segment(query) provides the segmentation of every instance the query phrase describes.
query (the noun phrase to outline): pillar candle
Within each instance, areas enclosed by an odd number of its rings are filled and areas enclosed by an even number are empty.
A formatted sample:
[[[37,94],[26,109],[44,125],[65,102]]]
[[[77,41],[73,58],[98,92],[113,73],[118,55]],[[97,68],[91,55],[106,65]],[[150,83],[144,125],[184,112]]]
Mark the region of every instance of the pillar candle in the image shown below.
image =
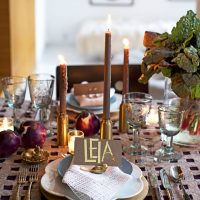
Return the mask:
[[[124,38],[123,40],[124,48],[124,58],[123,73],[123,89],[122,93],[123,95],[129,91],[129,43],[128,39]]]
[[[59,92],[60,108],[60,113],[66,113],[66,102],[67,86],[67,66],[65,61],[63,57],[64,56],[59,55],[60,64],[58,68],[59,80],[58,79],[59,83]]]
[[[106,120],[110,119],[110,97],[111,79],[111,32],[109,28],[111,22],[110,15],[108,18],[108,29],[105,33],[105,49],[104,66],[104,92],[103,109],[103,118]]]

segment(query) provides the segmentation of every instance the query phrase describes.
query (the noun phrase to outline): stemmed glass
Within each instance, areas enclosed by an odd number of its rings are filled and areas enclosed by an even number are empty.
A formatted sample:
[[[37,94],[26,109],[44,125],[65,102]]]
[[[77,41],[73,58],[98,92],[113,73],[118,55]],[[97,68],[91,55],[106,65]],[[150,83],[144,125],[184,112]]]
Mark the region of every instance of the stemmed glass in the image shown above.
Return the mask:
[[[24,101],[25,97],[26,90],[27,86],[27,80],[25,77],[15,76],[8,76],[10,77],[5,77],[1,79],[2,87],[4,94],[6,101],[7,99],[8,105],[9,107],[13,108],[14,127],[17,128],[19,128],[20,124],[20,114],[19,110]]]
[[[140,155],[145,153],[146,151],[146,149],[142,147],[140,142],[139,135],[140,128],[145,124],[147,115],[149,114],[151,106],[152,101],[152,97],[150,94],[139,92],[129,92],[131,93],[126,93],[124,96],[125,109],[127,118],[127,121],[130,128],[132,129],[133,133],[133,141],[131,145],[125,148],[124,149],[125,152],[130,155]]]
[[[35,120],[39,115],[39,119],[38,120],[44,123],[49,120],[49,115],[48,108],[51,102],[52,98],[53,91],[55,78],[53,75],[49,74],[33,74],[29,76],[28,77],[28,82],[31,100],[33,108],[36,108],[37,110],[36,116]]]
[[[163,105],[158,107],[159,122],[159,126],[162,134],[166,135],[170,140],[166,145],[165,147],[156,151],[156,156],[165,161],[173,160],[177,160],[181,158],[182,157],[180,153],[174,151],[172,144],[173,144],[173,136],[177,135],[180,132],[183,118],[183,113],[184,113],[183,109],[179,106],[167,105]]]

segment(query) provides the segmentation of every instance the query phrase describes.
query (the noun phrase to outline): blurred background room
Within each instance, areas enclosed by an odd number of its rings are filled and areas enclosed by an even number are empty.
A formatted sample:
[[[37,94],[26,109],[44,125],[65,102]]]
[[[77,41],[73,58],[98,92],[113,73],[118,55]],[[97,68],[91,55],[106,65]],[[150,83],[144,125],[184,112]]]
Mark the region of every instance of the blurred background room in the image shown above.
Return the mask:
[[[112,34],[112,64],[123,64],[123,47],[122,40],[125,36],[130,42],[130,64],[140,64],[144,53],[143,40],[145,30],[160,32],[170,32],[172,28],[180,17],[186,14],[187,10],[193,10],[199,14],[199,0],[104,0],[78,0],[74,1],[58,0],[1,0],[0,13],[0,76],[11,75],[21,75],[26,76],[32,73],[36,73],[47,72],[54,75],[56,67],[59,63],[58,58],[58,54],[62,54],[69,65],[98,64],[103,64],[104,60],[104,33],[106,30],[106,20],[109,13],[112,19],[112,24],[111,28]],[[163,79],[158,76],[155,81],[162,81],[162,84],[153,81],[150,85],[163,87]]]

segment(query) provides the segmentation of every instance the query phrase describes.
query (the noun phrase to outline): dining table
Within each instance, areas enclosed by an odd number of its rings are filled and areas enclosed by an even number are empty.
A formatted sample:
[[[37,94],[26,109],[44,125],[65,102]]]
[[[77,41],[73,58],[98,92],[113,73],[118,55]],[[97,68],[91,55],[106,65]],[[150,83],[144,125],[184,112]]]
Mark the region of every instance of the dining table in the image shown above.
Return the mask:
[[[168,199],[167,192],[163,186],[159,172],[164,168],[168,173],[171,166],[177,165],[181,166],[185,176],[184,180],[182,181],[185,188],[191,199],[196,200],[200,199],[200,145],[181,145],[173,144],[174,148],[182,154],[182,158],[175,161],[162,161],[152,162],[151,156],[138,159],[138,157],[133,156],[123,153],[123,156],[128,160],[138,166],[142,170],[144,187],[142,193],[130,199],[142,199],[149,200],[153,199],[153,194],[148,180],[148,171],[155,175],[159,189],[161,199],[166,200]],[[31,199],[35,200],[46,199],[65,199],[67,198],[54,196],[46,191],[41,187],[40,180],[45,173],[45,169],[48,164],[58,159],[62,160],[64,155],[68,152],[67,146],[62,147],[57,145],[57,125],[56,120],[58,109],[57,110],[59,103],[55,100],[53,100],[51,106],[51,113],[50,117],[51,133],[46,139],[43,149],[49,152],[48,160],[39,164],[39,168],[38,173],[39,179],[33,184],[31,192]],[[27,167],[27,163],[23,161],[21,155],[24,150],[24,147],[19,147],[18,150],[7,158],[0,158],[0,199],[5,200],[12,199],[15,190],[17,186],[18,175],[22,168]],[[158,124],[152,125],[147,125],[141,129],[140,137],[142,144],[147,147],[151,155],[162,146],[161,135]],[[132,140],[132,132],[124,133],[119,133],[118,126],[119,122],[117,117],[118,113],[113,114],[113,124],[112,128],[113,140],[120,140],[123,147],[131,144]],[[21,121],[33,120],[36,112],[32,109],[30,101],[26,100],[21,107]],[[4,98],[0,98],[0,117],[12,117],[12,109],[8,107],[8,105]],[[175,200],[183,199],[181,189],[179,184],[171,182]],[[75,125],[74,116],[76,115],[71,110],[67,112],[69,116],[69,130],[74,129]],[[28,183],[28,176],[26,183],[21,186],[20,191],[20,197],[23,199],[28,188],[29,182]],[[162,104],[158,100],[157,105]]]

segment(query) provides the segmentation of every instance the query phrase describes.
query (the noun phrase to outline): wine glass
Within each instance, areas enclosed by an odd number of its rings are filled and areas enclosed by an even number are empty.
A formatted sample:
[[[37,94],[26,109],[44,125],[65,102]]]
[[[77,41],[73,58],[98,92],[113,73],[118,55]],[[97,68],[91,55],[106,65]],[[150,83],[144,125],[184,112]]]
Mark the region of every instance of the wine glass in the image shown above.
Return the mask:
[[[181,158],[182,157],[180,153],[174,151],[172,144],[173,144],[173,136],[177,135],[181,130],[182,121],[183,119],[183,113],[184,113],[180,106],[168,105],[163,105],[158,107],[159,122],[159,126],[162,134],[166,135],[170,140],[166,140],[169,142],[167,142],[165,147],[156,151],[156,156],[165,161],[173,160],[177,160]]]
[[[146,150],[147,149],[142,147],[140,142],[139,135],[140,128],[146,123],[146,118],[150,111],[152,101],[152,97],[150,94],[139,92],[129,92],[131,93],[126,93],[124,96],[125,110],[128,124],[130,129],[132,129],[133,133],[133,141],[131,145],[127,147],[124,148],[124,150],[127,154],[132,155],[140,155],[145,153]]]
[[[49,74],[33,74],[29,76],[28,77],[28,82],[31,100],[33,108],[36,108],[37,110],[36,116],[35,119],[39,118],[38,120],[44,123],[48,121],[49,119],[50,112],[48,109],[49,106],[51,102],[52,98],[53,91],[55,78],[53,75]]]
[[[1,79],[2,87],[4,94],[6,101],[7,99],[8,105],[9,107],[13,108],[13,116],[14,126],[15,128],[19,128],[20,124],[20,112],[19,110],[24,101],[25,97],[26,90],[27,86],[27,80],[25,77],[15,76],[11,76],[7,77],[4,77]]]

